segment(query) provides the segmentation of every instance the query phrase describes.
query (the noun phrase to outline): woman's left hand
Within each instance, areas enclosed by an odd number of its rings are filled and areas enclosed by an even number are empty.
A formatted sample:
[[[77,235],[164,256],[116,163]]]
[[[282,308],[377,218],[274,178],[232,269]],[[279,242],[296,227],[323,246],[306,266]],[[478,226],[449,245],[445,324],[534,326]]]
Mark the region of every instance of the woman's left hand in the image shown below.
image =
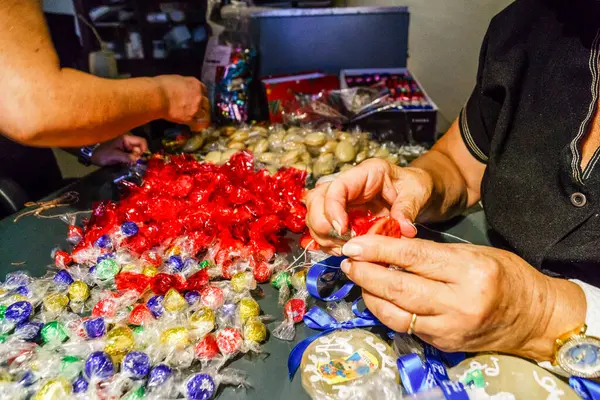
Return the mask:
[[[90,160],[92,164],[102,166],[121,164],[131,164],[136,162],[142,154],[148,151],[147,141],[141,137],[129,134],[125,134],[115,139],[100,144],[95,150]]]
[[[341,251],[350,258],[341,265],[343,270],[351,280],[362,287],[365,304],[385,325],[399,332],[407,332],[413,312],[417,317],[412,331],[427,342],[444,351],[500,351],[542,360],[552,359],[554,339],[585,322],[586,305],[585,296],[579,286],[566,280],[551,278],[543,275],[515,254],[495,248],[465,244],[444,244],[418,239],[397,239],[374,235],[356,237],[346,243]],[[403,270],[386,267],[389,265],[400,266]]]

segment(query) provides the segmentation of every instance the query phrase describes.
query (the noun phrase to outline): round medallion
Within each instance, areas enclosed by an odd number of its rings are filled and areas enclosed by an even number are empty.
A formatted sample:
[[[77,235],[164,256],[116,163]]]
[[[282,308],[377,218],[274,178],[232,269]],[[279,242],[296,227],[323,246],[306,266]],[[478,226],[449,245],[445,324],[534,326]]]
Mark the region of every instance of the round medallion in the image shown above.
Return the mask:
[[[398,370],[396,366],[396,355],[387,343],[379,337],[365,330],[359,329],[337,331],[319,338],[309,345],[303,355],[300,367],[303,388],[313,398],[346,399],[352,398],[351,386],[359,385],[363,381],[371,380],[378,374],[387,381],[388,380],[399,382]]]
[[[556,356],[558,364],[571,375],[587,378],[596,378],[600,377],[600,339],[594,337],[580,336],[575,336],[562,346],[558,351]]]

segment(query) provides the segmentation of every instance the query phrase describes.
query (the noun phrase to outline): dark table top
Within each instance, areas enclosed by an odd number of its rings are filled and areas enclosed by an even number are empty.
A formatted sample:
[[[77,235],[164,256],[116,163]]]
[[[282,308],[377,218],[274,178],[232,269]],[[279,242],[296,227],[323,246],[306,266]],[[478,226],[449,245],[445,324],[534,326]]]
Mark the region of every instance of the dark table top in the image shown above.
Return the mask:
[[[13,223],[13,216],[0,221],[0,276],[3,280],[6,273],[13,271],[27,270],[34,276],[42,276],[53,262],[50,252],[56,247],[69,249],[66,239],[67,225],[59,219],[40,219],[33,216],[26,216]],[[295,342],[286,342],[270,337],[263,347],[264,354],[260,356],[245,356],[235,360],[230,366],[247,371],[252,388],[247,391],[225,388],[220,395],[219,399],[309,399],[301,387],[299,374],[290,383],[287,376],[287,358]],[[118,199],[119,193],[113,181],[122,171],[114,169],[102,169],[48,197],[53,198],[68,191],[77,191],[81,200],[73,206],[50,210],[46,214],[52,214],[84,210],[90,210],[94,201],[109,199]],[[419,227],[419,233],[421,237],[442,242],[452,242],[456,240],[446,234],[450,234],[477,244],[488,244],[486,224],[483,212],[477,212],[468,216],[433,228],[446,233],[435,232],[423,227]],[[277,303],[277,292],[269,285],[262,285],[265,295],[259,302],[263,312],[281,319],[282,309]],[[316,333],[302,324],[297,324],[296,342]],[[267,326],[272,330],[278,322],[273,322]]]

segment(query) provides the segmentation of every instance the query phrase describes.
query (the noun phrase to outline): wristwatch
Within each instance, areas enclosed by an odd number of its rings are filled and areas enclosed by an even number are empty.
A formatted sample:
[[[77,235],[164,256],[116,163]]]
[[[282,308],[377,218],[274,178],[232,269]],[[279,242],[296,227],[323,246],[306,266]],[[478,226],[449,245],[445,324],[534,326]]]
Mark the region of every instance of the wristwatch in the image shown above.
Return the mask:
[[[588,326],[584,324],[573,330],[562,335],[555,341],[554,352],[554,360],[553,364],[559,366],[565,371],[571,375],[586,378],[600,378],[600,338],[585,335]]]
[[[90,166],[91,164],[91,159],[93,155],[94,152],[99,145],[100,144],[96,144],[92,146],[85,146],[81,147],[79,152],[78,161],[82,164],[86,166]]]

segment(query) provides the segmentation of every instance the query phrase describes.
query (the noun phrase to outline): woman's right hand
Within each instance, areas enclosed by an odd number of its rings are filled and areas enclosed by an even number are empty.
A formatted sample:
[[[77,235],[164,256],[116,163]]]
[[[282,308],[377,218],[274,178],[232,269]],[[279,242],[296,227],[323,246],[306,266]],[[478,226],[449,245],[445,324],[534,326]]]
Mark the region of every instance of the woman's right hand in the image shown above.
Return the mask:
[[[344,243],[330,236],[332,229],[341,235],[347,232],[349,224],[347,210],[354,207],[366,207],[377,215],[390,215],[400,223],[402,235],[408,237],[414,237],[417,232],[414,222],[427,204],[433,190],[433,181],[430,175],[422,169],[409,167],[402,168],[380,159],[370,159],[328,181],[317,183],[317,187],[307,194],[306,203],[308,211],[306,221],[313,238],[323,250],[335,252]]]

